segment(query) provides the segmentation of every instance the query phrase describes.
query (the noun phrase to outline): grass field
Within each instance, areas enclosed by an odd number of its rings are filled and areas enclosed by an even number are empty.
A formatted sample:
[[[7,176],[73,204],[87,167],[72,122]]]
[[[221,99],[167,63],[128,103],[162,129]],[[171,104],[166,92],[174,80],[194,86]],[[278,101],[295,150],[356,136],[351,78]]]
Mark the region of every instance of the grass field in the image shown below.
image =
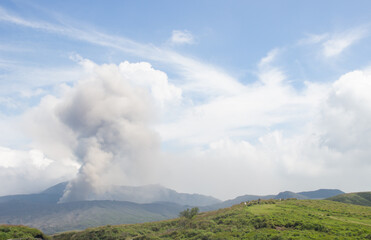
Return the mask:
[[[260,200],[236,205],[232,207],[215,211],[202,213],[191,219],[180,218],[171,220],[150,223],[101,227],[88,229],[84,231],[64,233],[52,236],[54,240],[81,239],[201,239],[371,239],[371,207],[358,206],[325,200]]]

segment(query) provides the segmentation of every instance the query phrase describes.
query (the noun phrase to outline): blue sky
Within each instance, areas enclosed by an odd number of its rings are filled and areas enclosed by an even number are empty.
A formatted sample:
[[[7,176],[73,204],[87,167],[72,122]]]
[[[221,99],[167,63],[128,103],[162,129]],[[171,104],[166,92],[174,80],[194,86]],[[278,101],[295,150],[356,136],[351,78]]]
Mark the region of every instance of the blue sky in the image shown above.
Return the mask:
[[[367,1],[229,1],[18,1],[0,2],[0,130],[3,134],[0,138],[0,179],[11,179],[12,183],[2,189],[1,195],[39,190],[59,181],[85,177],[91,180],[92,189],[98,189],[84,167],[94,162],[98,172],[106,176],[97,181],[108,185],[113,183],[137,185],[151,183],[158,183],[180,191],[204,193],[225,199],[244,194],[268,194],[286,190],[299,191],[320,188],[339,188],[345,191],[360,191],[369,190],[371,164],[369,160],[371,102],[367,91],[371,91],[370,58],[371,4]],[[129,119],[139,128],[136,143],[121,135],[120,142],[132,146],[133,155],[128,156],[118,149],[105,147],[110,140],[99,135],[101,125],[90,125],[89,135],[60,114],[61,109],[72,108],[61,112],[68,114],[74,109],[70,101],[88,95],[92,98],[88,102],[93,104],[78,105],[80,110],[73,119],[87,119],[82,109],[86,107],[100,113],[91,117],[116,129]],[[96,110],[101,102],[115,97],[106,88],[97,98],[81,86],[93,89],[115,83],[116,78],[124,83],[117,88],[133,103],[127,105],[141,107],[130,113],[141,117],[137,118],[124,111],[121,115],[108,111],[116,102]],[[89,159],[81,151],[80,143],[92,139],[100,146],[99,151],[116,156],[109,160]],[[263,179],[259,185],[249,183],[257,178]],[[153,139],[156,144],[149,144],[143,139]],[[137,100],[130,92],[138,93],[141,97]],[[148,146],[141,151],[135,144]],[[125,109],[125,105],[116,104],[117,109]],[[193,178],[187,179],[187,172],[192,172]],[[123,121],[117,126],[117,118]],[[48,175],[41,180],[40,174]],[[137,161],[147,164],[132,164]]]

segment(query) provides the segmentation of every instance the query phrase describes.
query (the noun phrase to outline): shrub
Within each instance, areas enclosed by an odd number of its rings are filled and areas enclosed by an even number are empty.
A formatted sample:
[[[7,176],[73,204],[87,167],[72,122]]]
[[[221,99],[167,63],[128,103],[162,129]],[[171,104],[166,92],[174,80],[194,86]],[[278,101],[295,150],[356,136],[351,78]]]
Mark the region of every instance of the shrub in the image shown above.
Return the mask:
[[[197,207],[191,209],[187,209],[179,213],[179,215],[180,217],[184,217],[188,219],[192,219],[194,216],[198,214],[199,210],[199,208]]]

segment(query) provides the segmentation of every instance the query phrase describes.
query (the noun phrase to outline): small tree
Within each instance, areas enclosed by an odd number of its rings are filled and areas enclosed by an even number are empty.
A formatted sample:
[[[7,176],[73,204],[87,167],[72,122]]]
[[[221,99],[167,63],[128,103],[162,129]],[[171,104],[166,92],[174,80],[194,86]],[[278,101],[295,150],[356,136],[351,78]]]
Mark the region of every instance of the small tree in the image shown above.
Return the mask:
[[[199,208],[197,207],[193,207],[195,208],[189,209],[187,207],[187,209],[179,213],[180,218],[181,217],[184,217],[188,219],[192,219],[194,216],[198,214],[199,210]]]

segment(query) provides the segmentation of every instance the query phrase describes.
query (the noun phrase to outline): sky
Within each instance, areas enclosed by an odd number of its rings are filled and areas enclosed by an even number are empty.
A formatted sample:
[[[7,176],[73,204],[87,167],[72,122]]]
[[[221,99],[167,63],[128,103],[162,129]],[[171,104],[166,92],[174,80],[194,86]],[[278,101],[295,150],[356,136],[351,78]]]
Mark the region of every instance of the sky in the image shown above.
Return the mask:
[[[236,1],[207,0],[197,1],[125,1],[74,0],[58,1],[36,0],[5,0],[0,2],[0,195],[37,192],[62,181],[70,181],[64,200],[86,199],[89,193],[102,191],[113,185],[132,185],[159,184],[177,191],[210,195],[223,200],[246,194],[275,194],[281,191],[305,191],[323,188],[337,188],[346,192],[371,191],[371,18],[369,1]]]

